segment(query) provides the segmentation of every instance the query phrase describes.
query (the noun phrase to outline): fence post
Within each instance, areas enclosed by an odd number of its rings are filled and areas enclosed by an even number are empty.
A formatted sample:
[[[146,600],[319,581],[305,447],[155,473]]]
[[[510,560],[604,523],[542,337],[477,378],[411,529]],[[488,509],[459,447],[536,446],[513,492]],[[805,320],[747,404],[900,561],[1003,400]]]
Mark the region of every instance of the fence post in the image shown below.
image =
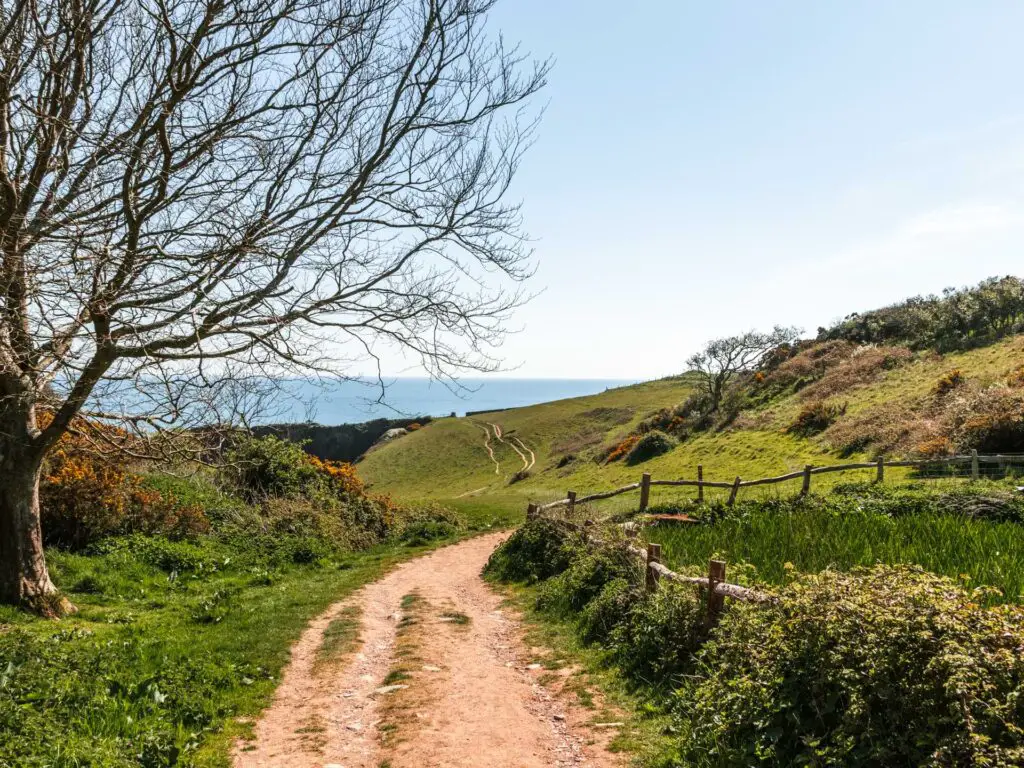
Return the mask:
[[[809,494],[811,485],[811,471],[814,466],[809,464],[804,467],[802,490],[801,491],[801,496],[805,496]]]
[[[643,513],[647,508],[649,503],[651,476],[649,473],[643,473],[641,479],[641,491],[639,509],[639,513]]]
[[[531,502],[528,506],[526,516],[527,521],[533,520],[538,517],[538,512],[537,505]]]
[[[657,587],[660,577],[660,573],[651,567],[651,564],[661,562],[661,547],[659,544],[649,543],[647,549],[646,569],[645,586],[647,591],[654,591]]]
[[[882,484],[884,481],[884,457],[880,456],[877,461],[877,466],[875,483]]]
[[[971,473],[973,482],[979,480],[979,461],[977,449],[972,449],[971,454]]]
[[[703,503],[704,499],[703,472],[703,465],[697,465],[697,479],[698,483],[697,500],[698,503]]]
[[[567,497],[568,501],[567,510],[568,516],[572,516],[574,512],[575,503],[577,493],[571,490],[567,492]]]
[[[741,477],[737,476],[733,484],[727,504],[729,506],[733,506],[736,500],[738,492],[741,482]]]
[[[719,560],[709,560],[707,615],[707,626],[712,627],[716,625],[724,606],[724,596],[716,592],[716,584],[725,582],[726,574],[726,562]]]

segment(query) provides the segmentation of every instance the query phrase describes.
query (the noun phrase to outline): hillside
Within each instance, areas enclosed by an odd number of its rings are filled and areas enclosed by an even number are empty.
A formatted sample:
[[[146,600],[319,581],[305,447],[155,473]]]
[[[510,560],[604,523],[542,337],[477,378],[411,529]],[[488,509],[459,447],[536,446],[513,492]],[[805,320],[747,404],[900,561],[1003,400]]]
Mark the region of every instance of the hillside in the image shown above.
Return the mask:
[[[954,404],[967,409],[988,407],[967,393],[987,388],[1000,392],[1024,360],[1024,336],[1012,335],[984,347],[948,353],[853,344],[833,361],[825,355],[838,341],[812,343],[790,367],[824,356],[820,371],[776,394],[757,386],[737,417],[729,425],[693,434],[667,453],[634,466],[623,461],[601,462],[599,456],[637,430],[639,424],[660,410],[680,405],[695,391],[695,378],[685,376],[625,387],[590,396],[466,418],[440,419],[423,429],[372,451],[359,466],[359,474],[376,490],[407,498],[462,500],[478,497],[503,506],[560,497],[567,489],[600,490],[636,480],[642,471],[658,477],[695,477],[697,464],[703,464],[706,479],[732,480],[737,474],[750,479],[797,470],[807,463],[824,464],[877,455],[920,455],[921,449],[947,451],[954,445],[939,439],[938,449],[927,446],[943,430],[934,403],[939,380],[954,370],[959,372],[956,383],[965,394]],[[803,409],[816,402],[834,403],[841,412],[826,431],[810,435],[789,431]],[[488,455],[485,437],[489,425],[498,425],[504,441],[495,439],[492,426],[488,442],[498,466]],[[515,476],[531,459],[530,450],[536,458],[526,478],[516,481]],[[1012,450],[1005,442],[990,449]],[[781,376],[769,374],[765,387]]]

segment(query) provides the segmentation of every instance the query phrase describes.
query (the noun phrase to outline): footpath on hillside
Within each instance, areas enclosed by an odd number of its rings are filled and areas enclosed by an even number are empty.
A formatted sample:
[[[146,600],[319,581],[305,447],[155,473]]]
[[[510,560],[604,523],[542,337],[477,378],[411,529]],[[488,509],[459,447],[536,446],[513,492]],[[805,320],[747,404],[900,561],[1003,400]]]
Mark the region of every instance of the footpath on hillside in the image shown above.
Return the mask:
[[[592,766],[599,768],[623,765],[623,759],[604,748],[618,724],[594,722],[595,710],[581,707],[575,695],[560,690],[575,670],[567,667],[552,673],[532,661],[540,651],[526,646],[518,618],[500,605],[503,600],[482,581],[479,575],[491,552],[507,534],[497,533],[471,539],[409,562],[330,609],[312,622],[294,648],[273,703],[254,726],[254,739],[236,744],[234,768],[358,768],[443,766],[533,768],[556,766]],[[323,664],[321,647],[347,616],[360,616],[359,641],[349,653],[333,663]]]

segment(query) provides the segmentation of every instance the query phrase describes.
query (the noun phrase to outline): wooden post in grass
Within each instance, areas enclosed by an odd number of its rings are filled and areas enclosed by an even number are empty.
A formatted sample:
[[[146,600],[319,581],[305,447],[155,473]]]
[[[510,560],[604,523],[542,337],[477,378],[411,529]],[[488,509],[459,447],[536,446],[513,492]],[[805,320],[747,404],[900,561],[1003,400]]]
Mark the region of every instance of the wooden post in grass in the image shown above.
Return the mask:
[[[979,458],[977,449],[972,449],[971,454],[971,475],[972,481],[977,481],[979,478]]]
[[[641,491],[639,507],[639,513],[643,513],[648,508],[649,502],[651,483],[651,475],[648,473],[642,473],[640,491]]]
[[[697,469],[697,503],[703,503],[704,499],[703,472],[703,466],[698,464]]]
[[[882,484],[884,481],[884,457],[880,456],[877,461],[876,477],[875,480],[876,484]]]
[[[567,512],[568,516],[572,516],[574,512],[576,497],[577,495],[575,491],[571,490],[567,492],[568,505],[567,503]]]
[[[659,544],[649,543],[647,547],[645,586],[648,592],[654,591],[657,588],[660,576],[658,571],[651,567],[651,564],[661,562],[661,547]]]
[[[709,560],[707,615],[707,626],[712,627],[716,625],[724,606],[724,596],[716,592],[716,584],[725,582],[726,574],[726,562],[719,560]]]
[[[526,520],[529,521],[536,519],[538,516],[538,512],[537,505],[533,503],[528,504]]]
[[[741,482],[741,477],[737,476],[735,480],[731,489],[727,504],[729,507],[733,506],[736,500]]]
[[[809,495],[811,483],[811,475],[812,465],[809,464],[804,467],[802,490],[801,491],[801,496]]]

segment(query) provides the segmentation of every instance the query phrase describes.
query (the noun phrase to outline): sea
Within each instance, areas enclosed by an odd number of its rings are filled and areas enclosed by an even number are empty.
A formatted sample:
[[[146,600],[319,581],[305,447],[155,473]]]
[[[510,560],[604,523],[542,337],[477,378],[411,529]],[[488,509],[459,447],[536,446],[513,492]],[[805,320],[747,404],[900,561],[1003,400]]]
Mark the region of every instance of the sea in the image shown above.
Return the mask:
[[[419,416],[439,417],[454,414],[462,416],[469,412],[499,410],[600,393],[609,389],[634,384],[636,380],[614,379],[556,379],[496,378],[460,379],[456,386],[427,378],[403,378],[384,379],[383,392],[379,381],[367,379],[314,383],[296,380],[281,383],[282,396],[275,399],[275,405],[259,420],[277,422],[314,422],[325,425],[363,422],[378,418],[401,418]]]

